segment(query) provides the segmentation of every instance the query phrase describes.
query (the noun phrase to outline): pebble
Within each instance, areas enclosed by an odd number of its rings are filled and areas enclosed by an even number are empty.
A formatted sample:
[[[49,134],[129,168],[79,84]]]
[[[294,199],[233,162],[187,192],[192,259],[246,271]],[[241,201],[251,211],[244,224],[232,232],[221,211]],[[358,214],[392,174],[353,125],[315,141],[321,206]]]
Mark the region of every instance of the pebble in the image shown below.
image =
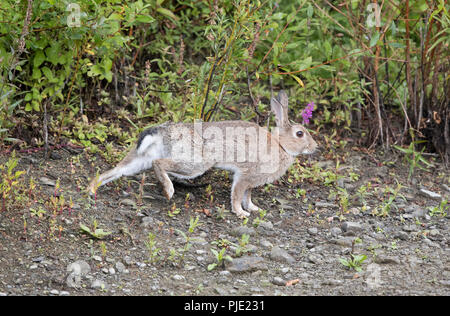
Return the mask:
[[[227,262],[227,270],[232,273],[239,273],[250,272],[258,270],[268,270],[267,264],[265,263],[263,258],[255,256],[245,256],[238,258],[234,258],[231,262]]]
[[[356,233],[362,231],[363,229],[362,225],[356,222],[352,222],[348,221],[349,222],[344,222],[341,226],[342,231],[347,232],[351,232]]]
[[[412,224],[413,225],[404,225],[402,228],[403,231],[408,232],[416,232],[417,230],[417,229],[416,225]]]
[[[307,230],[310,235],[317,235],[318,231],[319,230],[315,227],[310,227],[312,228],[308,228]]]
[[[40,177],[39,179],[40,183],[46,185],[55,187],[56,183],[55,181],[50,179],[46,177]]]
[[[231,272],[227,270],[222,270],[224,271],[220,271],[219,274],[220,276],[229,277],[231,276]]]
[[[314,264],[320,264],[324,261],[318,256],[316,255],[308,255],[308,258],[307,256],[308,261]]]
[[[239,238],[244,234],[251,236],[255,235],[256,233],[255,229],[252,227],[243,226],[240,226],[233,228],[230,233],[231,235]]]
[[[91,269],[89,265],[86,261],[80,260],[76,261],[76,262],[69,264],[66,270],[68,271],[66,272],[71,272],[78,275],[83,276],[89,273],[90,273]]]
[[[325,202],[316,202],[315,205],[316,208],[325,208],[327,209],[332,208],[336,208],[339,206],[336,204]]]
[[[348,237],[341,237],[334,239],[333,239],[329,242],[342,246],[347,247],[351,247],[353,242],[355,239],[355,237],[350,237],[346,236]],[[362,247],[362,244],[360,243],[358,244],[354,244],[355,248]]]
[[[124,273],[126,271],[126,267],[125,266],[122,262],[118,261],[117,263],[116,261],[115,267],[119,273]]]
[[[100,256],[96,255],[95,255],[92,257],[95,261],[102,262],[102,258]]]
[[[91,286],[92,289],[98,289],[103,290],[107,289],[107,283],[101,280],[97,279],[96,279],[92,281]]]
[[[286,285],[286,281],[280,277],[275,277],[272,279],[272,283],[279,286],[284,286]]]
[[[269,236],[273,236],[275,234],[274,229],[272,222],[268,221],[263,221],[258,225],[257,230],[258,232],[265,235]]]
[[[172,278],[173,280],[177,281],[181,281],[185,279],[185,277],[181,275],[175,274],[177,275],[173,275]]]
[[[439,194],[432,191],[431,191],[421,188],[419,191],[421,194],[422,195],[429,198],[435,200],[439,200],[439,202],[442,198],[443,197]]]
[[[132,206],[132,207],[136,206],[136,204],[133,200],[126,198],[122,200],[121,199],[120,204],[127,206]]]
[[[397,258],[392,256],[388,256],[381,254],[380,254],[376,256],[374,262],[378,264],[400,264],[400,260]]]
[[[393,237],[397,239],[404,240],[408,240],[408,238],[409,238],[407,233],[403,231],[398,231],[394,233]]]
[[[142,217],[141,224],[141,226],[145,228],[150,227],[154,225],[154,220],[153,218],[149,216],[144,216],[146,217]]]
[[[261,239],[263,240],[260,240],[260,246],[264,247],[262,248],[271,249],[273,246],[273,244],[269,241],[265,239]]]
[[[290,263],[294,263],[295,261],[295,259],[283,249],[278,246],[274,246],[276,247],[273,247],[270,253],[270,258],[273,260],[281,262]]]
[[[337,227],[332,227],[330,230],[330,232],[331,236],[336,237],[342,234],[342,232],[341,228]]]

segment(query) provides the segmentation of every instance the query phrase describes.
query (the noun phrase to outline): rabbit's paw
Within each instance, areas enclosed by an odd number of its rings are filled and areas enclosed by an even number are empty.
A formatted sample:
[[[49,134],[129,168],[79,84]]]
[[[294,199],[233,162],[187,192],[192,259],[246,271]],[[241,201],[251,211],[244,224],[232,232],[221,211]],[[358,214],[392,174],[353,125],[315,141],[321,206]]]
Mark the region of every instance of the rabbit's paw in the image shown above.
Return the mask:
[[[164,193],[165,197],[169,200],[171,199],[174,193],[174,189],[173,185],[169,185],[164,187]]]
[[[238,217],[242,219],[242,218],[249,217],[250,215],[250,213],[243,210],[244,209],[239,209],[237,210],[233,210],[233,211]]]
[[[259,211],[259,207],[254,204],[251,202],[250,202],[247,207],[246,209],[251,212],[255,212]]]

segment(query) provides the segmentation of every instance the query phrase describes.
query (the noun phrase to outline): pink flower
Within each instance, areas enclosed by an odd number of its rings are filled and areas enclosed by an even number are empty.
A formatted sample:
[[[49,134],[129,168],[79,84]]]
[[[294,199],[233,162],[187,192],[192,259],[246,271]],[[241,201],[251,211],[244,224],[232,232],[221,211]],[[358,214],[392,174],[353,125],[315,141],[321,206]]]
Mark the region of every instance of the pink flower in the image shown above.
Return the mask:
[[[303,119],[303,124],[309,124],[309,119],[312,118],[312,113],[314,110],[314,102],[310,102],[306,107],[301,113],[301,115]]]

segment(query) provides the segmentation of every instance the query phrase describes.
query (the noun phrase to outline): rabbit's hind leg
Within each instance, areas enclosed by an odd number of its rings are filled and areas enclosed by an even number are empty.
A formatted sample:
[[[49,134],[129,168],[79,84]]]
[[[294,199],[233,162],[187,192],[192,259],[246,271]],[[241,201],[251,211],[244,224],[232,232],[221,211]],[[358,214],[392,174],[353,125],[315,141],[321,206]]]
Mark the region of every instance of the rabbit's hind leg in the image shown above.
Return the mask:
[[[177,162],[171,159],[165,158],[161,159],[157,159],[153,161],[153,169],[157,178],[163,187],[164,194],[169,201],[174,193],[174,189],[173,184],[169,177],[169,174],[177,178],[186,179],[191,179],[201,175],[209,169],[213,165],[205,164],[197,164],[181,162]]]

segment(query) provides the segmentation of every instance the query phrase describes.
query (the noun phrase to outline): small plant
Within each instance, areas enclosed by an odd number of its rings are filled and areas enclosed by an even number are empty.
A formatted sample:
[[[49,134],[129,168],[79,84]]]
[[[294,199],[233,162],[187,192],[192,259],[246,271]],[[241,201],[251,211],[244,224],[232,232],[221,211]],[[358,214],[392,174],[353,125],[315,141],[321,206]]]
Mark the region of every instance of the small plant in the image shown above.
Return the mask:
[[[225,209],[225,205],[221,205],[220,207],[216,206],[216,218],[219,219],[224,220],[225,218],[225,213],[229,212],[229,211]]]
[[[394,189],[389,186],[386,187],[383,194],[383,201],[381,205],[374,210],[374,215],[383,216],[388,216],[392,208],[398,209],[397,205],[394,203],[397,198],[397,197],[401,198],[405,201],[406,201],[405,197],[399,193],[400,191],[403,187],[398,181],[397,183],[397,187]]]
[[[106,258],[107,250],[106,245],[103,241],[100,243],[101,253],[103,258]]]
[[[8,161],[4,164],[0,164],[0,189],[2,202],[0,211],[1,210],[5,211],[10,209],[14,209],[23,203],[26,198],[25,189],[23,182],[21,178],[25,171],[14,171],[18,163],[18,159],[15,155],[14,151]]]
[[[361,266],[363,262],[367,259],[367,256],[363,254],[362,255],[358,255],[350,254],[351,259],[340,258],[339,260],[341,264],[351,269],[353,269],[358,272],[361,272],[362,270]]]
[[[223,268],[225,264],[225,260],[226,260],[230,262],[232,261],[232,259],[229,255],[225,255],[226,249],[227,248],[222,248],[219,252],[216,250],[212,248],[211,247],[211,251],[214,255],[216,260],[216,262],[208,265],[207,270],[210,271],[211,271],[218,267],[222,267]]]
[[[366,185],[362,185],[357,189],[356,194],[356,195],[360,202],[363,206],[367,206],[367,200],[366,202],[367,197],[372,195],[373,194],[368,191],[371,189],[371,184],[369,181]]]
[[[39,208],[37,210],[33,208],[30,208],[30,216],[33,217],[37,217],[39,222],[43,218],[46,213],[42,206],[39,206]]]
[[[337,187],[337,191],[333,190],[330,193],[329,198],[335,198],[340,206],[341,214],[348,213],[349,201],[349,194],[345,188]]]
[[[181,234],[183,237],[185,241],[185,243],[184,247],[180,249],[181,254],[180,256],[180,260],[183,261],[186,253],[190,249],[191,245],[191,241],[193,240],[192,235],[197,227],[201,225],[199,222],[199,216],[195,217],[197,218],[190,217],[190,221],[188,230],[187,234],[182,231],[177,229],[177,232]]]
[[[87,234],[96,239],[102,239],[111,234],[113,232],[108,232],[98,228],[98,224],[96,220],[94,220],[93,223],[93,229],[91,229],[85,225],[80,223],[80,229],[82,232]]]
[[[259,217],[255,218],[252,223],[255,228],[257,228],[261,223],[265,221],[264,219],[268,211],[260,209],[259,212]]]
[[[206,198],[210,204],[211,206],[212,202],[213,204],[214,198],[213,192],[211,184],[207,184],[209,185],[205,188],[205,194]]]
[[[237,245],[235,253],[237,257],[239,257],[248,252],[247,246],[249,241],[249,237],[251,237],[247,234],[243,234],[240,239],[239,242],[239,244]]]
[[[145,240],[145,245],[147,249],[149,258],[149,261],[152,263],[156,262],[160,251],[160,248],[157,248],[156,245],[156,239],[155,241],[156,235],[150,232],[148,236],[146,242]]]
[[[305,189],[297,188],[296,193],[296,198],[299,199],[301,197],[304,201],[306,198],[306,191]]]
[[[439,216],[443,217],[447,216],[447,211],[450,207],[448,204],[448,200],[444,199],[442,199],[439,205],[439,206],[432,207],[428,207],[430,217],[431,216]]]
[[[176,207],[176,206],[175,202],[170,209],[169,208],[168,215],[169,217],[173,218],[181,212],[181,209]]]
[[[358,272],[362,272],[362,264],[367,258],[367,256],[363,254],[358,255],[354,253],[354,246],[362,242],[360,238],[355,238],[352,242],[352,248],[350,254],[350,258],[348,259],[344,258],[340,258],[339,261],[341,264],[350,269],[352,269]]]
[[[416,151],[416,145],[426,142],[427,141],[422,141],[414,140],[414,134],[412,130],[410,130],[410,135],[413,140],[408,147],[409,148],[405,148],[398,146],[394,145],[393,147],[405,154],[405,160],[409,163],[409,168],[408,181],[414,175],[414,171],[417,167],[423,170],[433,166],[433,164],[429,162],[423,157],[423,153],[426,147],[423,147],[420,151]]]

